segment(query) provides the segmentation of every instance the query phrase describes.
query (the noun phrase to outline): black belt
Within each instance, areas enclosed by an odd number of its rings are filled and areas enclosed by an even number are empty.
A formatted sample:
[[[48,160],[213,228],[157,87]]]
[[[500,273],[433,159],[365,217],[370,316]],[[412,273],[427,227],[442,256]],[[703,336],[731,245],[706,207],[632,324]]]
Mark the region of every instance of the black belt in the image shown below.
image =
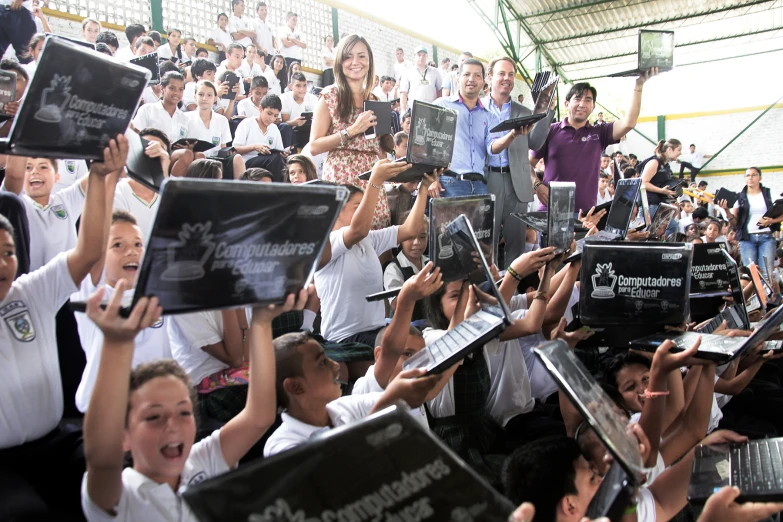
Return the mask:
[[[504,173],[510,173],[511,171],[510,167],[508,166],[498,167],[490,166],[489,169],[491,172]]]
[[[452,174],[448,174],[444,173],[443,176],[448,176],[461,181],[477,182],[481,182],[486,184],[486,180],[482,174],[478,173]]]

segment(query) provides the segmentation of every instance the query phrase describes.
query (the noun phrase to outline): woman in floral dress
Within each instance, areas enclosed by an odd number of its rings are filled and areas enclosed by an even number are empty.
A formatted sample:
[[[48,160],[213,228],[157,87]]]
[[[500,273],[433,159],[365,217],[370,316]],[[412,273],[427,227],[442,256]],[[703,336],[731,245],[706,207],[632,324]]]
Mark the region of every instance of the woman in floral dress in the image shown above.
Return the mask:
[[[376,118],[372,111],[363,111],[363,101],[377,99],[371,94],[375,72],[372,51],[366,40],[358,35],[351,35],[341,39],[336,51],[334,68],[335,84],[325,88],[321,94],[321,98],[315,110],[310,140],[310,148],[313,155],[328,152],[323,168],[323,179],[331,182],[354,185],[364,190],[369,181],[360,180],[358,176],[362,173],[370,170],[375,162],[382,157],[380,138],[366,139],[363,132],[376,124]],[[380,195],[373,218],[372,229],[378,229],[390,226],[390,214],[385,191],[380,189]]]

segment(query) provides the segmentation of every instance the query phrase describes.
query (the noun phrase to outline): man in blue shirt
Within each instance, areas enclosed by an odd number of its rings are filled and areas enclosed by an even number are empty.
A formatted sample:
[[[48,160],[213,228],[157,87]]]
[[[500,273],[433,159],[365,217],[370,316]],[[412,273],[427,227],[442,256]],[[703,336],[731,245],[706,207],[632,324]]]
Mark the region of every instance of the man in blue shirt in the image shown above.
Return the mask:
[[[439,182],[433,183],[429,189],[429,196],[434,197],[449,197],[478,194],[487,194],[487,188],[484,176],[484,169],[488,154],[498,154],[509,147],[515,138],[522,133],[518,130],[509,131],[504,137],[490,136],[489,130],[497,124],[498,120],[480,101],[479,96],[484,86],[485,73],[483,64],[479,61],[471,58],[464,61],[460,67],[458,75],[459,81],[459,90],[456,94],[436,100],[435,104],[455,111],[458,115],[454,148],[450,170],[460,175],[460,178],[442,176]]]

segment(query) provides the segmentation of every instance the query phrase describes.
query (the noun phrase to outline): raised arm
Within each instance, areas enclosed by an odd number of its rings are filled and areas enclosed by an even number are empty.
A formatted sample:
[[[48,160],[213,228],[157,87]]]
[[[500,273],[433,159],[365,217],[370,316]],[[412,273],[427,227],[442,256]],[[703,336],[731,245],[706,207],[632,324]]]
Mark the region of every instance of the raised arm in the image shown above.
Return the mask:
[[[272,334],[272,320],[279,315],[293,309],[302,311],[307,300],[308,290],[304,289],[299,292],[297,299],[292,293],[283,305],[254,308],[250,328],[250,350],[249,357],[250,365],[247,400],[244,409],[226,424],[220,431],[220,444],[223,456],[229,468],[233,468],[258,441],[275,421],[276,413],[275,359]]]
[[[67,257],[69,271],[73,281],[78,287],[103,254],[106,231],[106,214],[111,212],[111,203],[119,173],[125,166],[128,152],[128,141],[124,135],[118,135],[104,150],[104,162],[93,162],[90,169],[84,207],[80,222],[80,227],[76,247],[69,252]]]
[[[613,138],[615,141],[619,140],[634,128],[637,124],[640,111],[641,102],[643,87],[646,81],[658,74],[658,68],[653,68],[638,77],[636,81],[630,106],[624,117],[613,123]]]
[[[524,253],[510,263],[509,267],[515,272],[519,279],[509,272],[505,276],[502,281],[499,290],[505,301],[509,303],[516,291],[521,280],[531,274],[536,272],[554,258],[554,247],[547,247],[530,252]]]
[[[27,161],[28,157],[16,156],[6,156],[7,159],[4,182],[4,186],[6,191],[19,195],[22,193],[24,187],[24,183]]]
[[[414,238],[418,235],[424,223],[424,214],[427,202],[427,192],[429,187],[437,180],[438,176],[442,173],[442,169],[434,171],[433,175],[425,175],[419,186],[416,200],[405,222],[399,227],[397,239],[398,243]]]
[[[104,292],[102,288],[88,300],[87,315],[103,331],[104,339],[98,372],[84,423],[84,451],[87,468],[87,490],[90,500],[107,513],[111,513],[119,503],[123,487],[121,477],[124,466],[124,444],[129,398],[129,385],[134,349],[134,339],[139,332],[158,321],[162,312],[156,298],[141,298],[127,320],[120,317],[119,312],[123,293],[128,287],[126,280],[121,280],[105,310],[101,310],[100,305]]]

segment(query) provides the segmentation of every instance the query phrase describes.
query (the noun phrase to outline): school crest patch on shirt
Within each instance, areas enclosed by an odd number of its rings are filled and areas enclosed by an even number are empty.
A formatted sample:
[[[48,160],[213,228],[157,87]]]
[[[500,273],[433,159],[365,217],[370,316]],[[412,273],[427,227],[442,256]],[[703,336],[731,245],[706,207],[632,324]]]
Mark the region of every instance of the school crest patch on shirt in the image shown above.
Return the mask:
[[[184,138],[186,136],[187,132],[187,128],[184,126],[180,126],[179,134],[180,138]]]
[[[16,339],[22,342],[30,342],[35,339],[35,331],[32,320],[28,311],[26,309],[18,313],[5,318],[6,323]]]
[[[65,208],[62,204],[60,204],[51,207],[51,211],[55,214],[56,217],[62,220],[63,220],[67,219],[68,215],[68,214]]]
[[[66,168],[67,172],[72,174],[75,173],[76,169],[76,165],[75,161],[71,160],[66,160],[65,163]]]
[[[270,138],[268,138],[268,142],[270,146],[273,144],[273,140],[270,136]]]
[[[218,136],[214,137],[212,137],[212,141],[211,139],[212,144],[216,146],[220,144],[220,137]]]

